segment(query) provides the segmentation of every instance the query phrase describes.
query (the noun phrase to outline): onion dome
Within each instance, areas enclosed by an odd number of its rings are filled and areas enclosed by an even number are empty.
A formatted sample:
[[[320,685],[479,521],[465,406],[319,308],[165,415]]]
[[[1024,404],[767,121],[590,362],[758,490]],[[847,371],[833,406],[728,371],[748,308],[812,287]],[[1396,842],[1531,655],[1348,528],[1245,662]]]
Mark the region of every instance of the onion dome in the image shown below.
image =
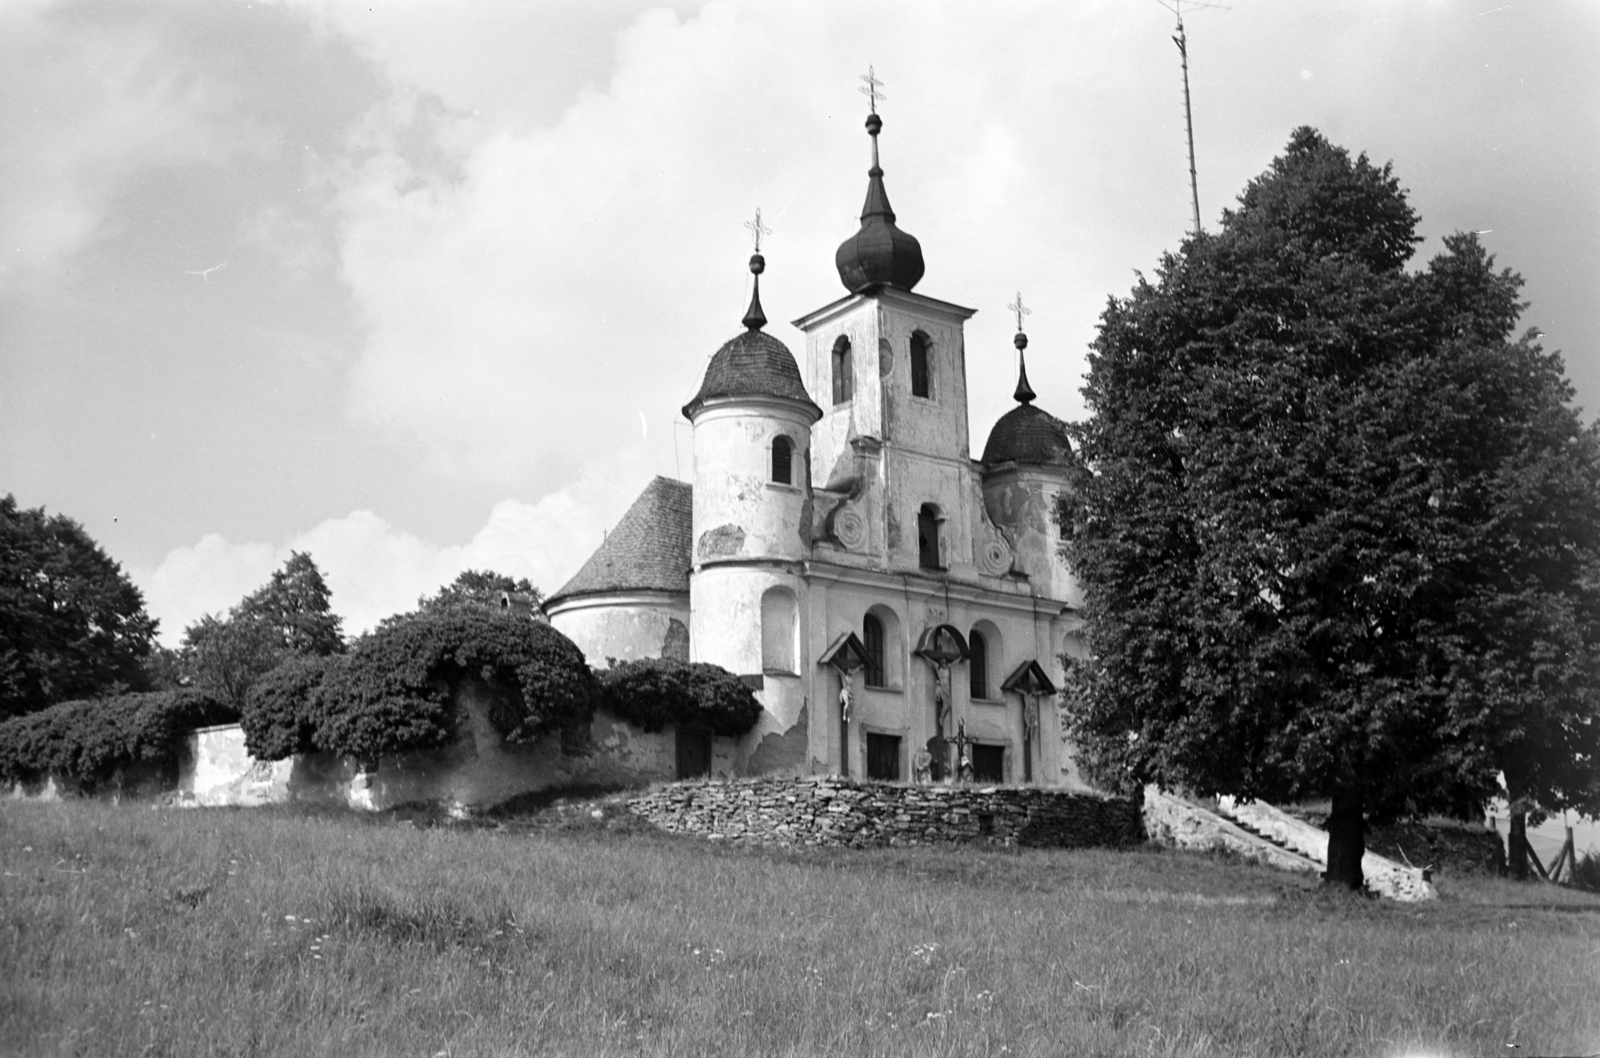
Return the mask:
[[[989,435],[981,461],[986,468],[1005,463],[1041,465],[1061,465],[1071,462],[1072,452],[1065,423],[1031,404],[1036,396],[1027,379],[1025,364],[1026,335],[1019,331],[1013,341],[1019,353],[1019,379],[1014,395],[1019,404],[999,419]]]
[[[681,410],[690,421],[707,402],[720,398],[763,397],[786,399],[805,405],[813,414],[813,421],[821,417],[821,411],[809,398],[794,356],[783,342],[761,330],[767,322],[759,300],[759,277],[764,270],[764,259],[758,251],[750,258],[750,269],[754,276],[752,299],[743,320],[746,331],[727,342],[712,356],[698,394]]]
[[[919,241],[897,227],[895,214],[890,206],[878,157],[878,137],[882,124],[881,118],[873,111],[865,121],[872,145],[872,165],[868,172],[869,184],[858,231],[839,246],[836,252],[836,266],[844,286],[852,293],[886,285],[910,291],[923,276],[925,268]]]

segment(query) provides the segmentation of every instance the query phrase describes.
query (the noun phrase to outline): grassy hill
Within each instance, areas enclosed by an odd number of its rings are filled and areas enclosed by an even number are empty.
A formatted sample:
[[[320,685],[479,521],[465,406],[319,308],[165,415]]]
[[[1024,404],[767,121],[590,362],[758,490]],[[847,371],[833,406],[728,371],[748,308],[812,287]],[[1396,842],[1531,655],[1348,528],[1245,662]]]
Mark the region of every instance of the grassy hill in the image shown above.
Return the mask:
[[[1503,1054],[1600,1052],[1600,900],[1577,892],[1479,877],[1441,877],[1439,901],[1407,906],[1320,893],[1311,880],[1225,860],[1158,850],[1017,852],[946,849],[790,853],[735,850],[567,817],[567,827],[421,828],[400,820],[272,809],[205,810],[1,802],[0,816],[0,1053],[24,1055],[610,1055]]]

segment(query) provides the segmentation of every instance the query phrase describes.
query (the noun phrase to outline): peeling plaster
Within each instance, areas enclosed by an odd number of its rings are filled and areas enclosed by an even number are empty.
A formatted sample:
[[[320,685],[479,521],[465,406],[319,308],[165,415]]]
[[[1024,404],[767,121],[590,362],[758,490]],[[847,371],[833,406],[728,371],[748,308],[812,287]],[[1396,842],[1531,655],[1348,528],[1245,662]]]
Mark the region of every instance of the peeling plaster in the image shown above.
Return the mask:
[[[688,628],[684,623],[676,618],[670,618],[666,634],[661,645],[661,657],[688,662],[690,655],[690,637]]]
[[[736,555],[742,550],[745,540],[745,533],[742,527],[729,523],[707,531],[699,537],[698,552],[701,559],[724,557]]]
[[[809,737],[807,707],[802,705],[795,724],[782,734],[771,733],[763,737],[750,755],[746,771],[752,774],[773,774],[791,768],[797,771],[806,763]]]

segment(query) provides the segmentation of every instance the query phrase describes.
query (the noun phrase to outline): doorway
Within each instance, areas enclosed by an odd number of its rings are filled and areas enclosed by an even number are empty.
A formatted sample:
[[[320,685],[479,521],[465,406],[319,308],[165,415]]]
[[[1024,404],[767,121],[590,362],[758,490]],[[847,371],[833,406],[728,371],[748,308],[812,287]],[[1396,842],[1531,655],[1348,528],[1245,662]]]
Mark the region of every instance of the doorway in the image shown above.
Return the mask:
[[[712,735],[708,731],[679,728],[675,731],[677,775],[678,779],[689,779],[709,775],[711,771],[712,753]]]

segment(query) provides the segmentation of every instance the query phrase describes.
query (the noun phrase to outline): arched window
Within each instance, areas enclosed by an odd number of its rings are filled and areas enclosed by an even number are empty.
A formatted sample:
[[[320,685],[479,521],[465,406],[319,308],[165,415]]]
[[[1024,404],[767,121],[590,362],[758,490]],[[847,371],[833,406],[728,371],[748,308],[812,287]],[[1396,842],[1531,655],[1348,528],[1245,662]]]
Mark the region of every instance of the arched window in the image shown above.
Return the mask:
[[[763,594],[761,602],[761,622],[762,668],[764,673],[793,674],[797,671],[796,664],[797,599],[795,593],[785,587],[772,587]]]
[[[835,342],[832,352],[832,392],[834,405],[850,402],[853,396],[853,370],[851,348],[848,338],[842,335]]]
[[[790,438],[784,435],[773,438],[771,452],[771,478],[773,482],[787,485],[792,484],[792,475],[791,471],[793,444]]]
[[[931,398],[931,376],[927,340],[919,331],[910,336],[910,363],[912,392],[913,396]]]
[[[988,644],[986,638],[982,632],[975,628],[968,634],[969,658],[970,697],[975,700],[985,700],[989,698],[988,689],[989,684],[988,667]]]
[[[865,684],[870,687],[886,687],[885,672],[885,633],[883,623],[876,615],[869,613],[863,619],[863,644],[867,658],[865,669]]]
[[[937,508],[930,504],[924,504],[919,511],[917,521],[919,556],[919,566],[926,569],[943,569],[940,559],[939,520]]]

